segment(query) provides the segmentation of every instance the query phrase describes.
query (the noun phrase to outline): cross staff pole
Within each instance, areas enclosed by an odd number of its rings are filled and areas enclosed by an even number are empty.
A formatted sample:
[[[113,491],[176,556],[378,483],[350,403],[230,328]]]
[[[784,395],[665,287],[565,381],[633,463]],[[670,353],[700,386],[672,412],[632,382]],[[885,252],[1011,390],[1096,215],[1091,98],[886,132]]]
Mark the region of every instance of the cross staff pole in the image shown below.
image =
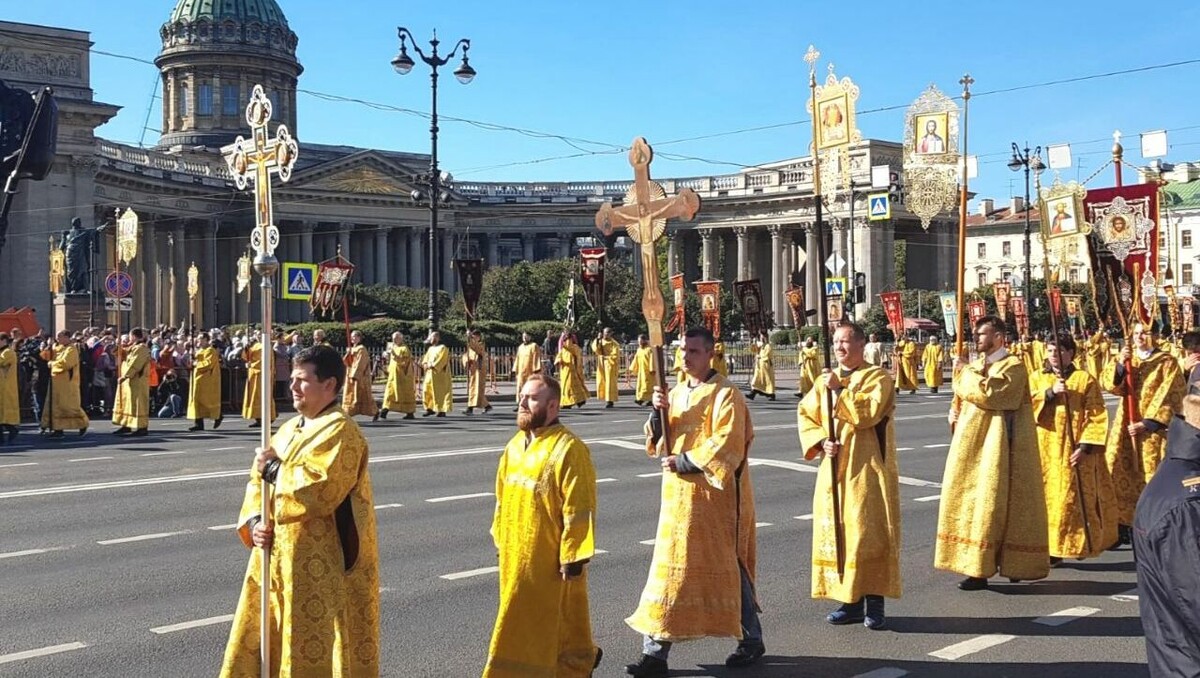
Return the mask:
[[[963,340],[964,333],[963,328],[965,297],[966,244],[968,192],[968,117],[970,93],[970,87],[975,81],[968,72],[958,82],[963,85],[962,146],[962,162],[959,205],[958,258],[956,288],[957,292],[956,299],[957,327],[955,347],[955,357],[964,357]]]
[[[809,85],[812,104],[813,195],[815,206],[815,227],[817,238],[817,262],[824,262],[826,257],[824,237],[823,212],[823,201],[820,177],[820,157],[818,146],[819,132],[816,69],[816,62],[820,54],[811,44],[804,58],[810,67]],[[845,559],[844,534],[837,457],[827,457],[830,469],[832,503],[835,535],[836,565],[839,581],[844,575]],[[831,330],[829,326],[827,290],[823,280],[818,275],[818,296],[819,300],[818,317],[820,326],[825,372],[832,370],[831,348]],[[831,442],[838,443],[834,417],[834,402],[832,390],[826,388],[826,403],[828,427],[827,436]]]

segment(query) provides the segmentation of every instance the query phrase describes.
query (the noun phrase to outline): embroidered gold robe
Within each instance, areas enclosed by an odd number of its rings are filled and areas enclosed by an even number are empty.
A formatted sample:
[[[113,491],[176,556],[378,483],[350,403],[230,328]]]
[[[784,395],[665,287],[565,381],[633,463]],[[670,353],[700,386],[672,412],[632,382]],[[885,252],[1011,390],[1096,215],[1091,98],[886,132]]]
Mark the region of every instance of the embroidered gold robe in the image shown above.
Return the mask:
[[[683,351],[682,346],[678,346],[675,351],[673,360],[672,371],[675,375],[677,380],[677,385],[685,382],[687,378],[684,368]]]
[[[516,399],[519,404],[521,390],[526,380],[533,374],[542,372],[543,366],[543,359],[541,347],[535,342],[530,342],[519,345],[514,366],[514,374],[516,381]]]
[[[750,389],[772,396],[775,392],[775,377],[772,359],[773,348],[769,342],[762,343],[756,342],[751,343],[750,350],[756,357],[754,370]]]
[[[489,364],[486,346],[481,342],[469,340],[467,348],[461,359],[468,377],[467,390],[467,408],[486,408],[490,406],[486,394],[486,388]]]
[[[247,371],[247,379],[244,390],[244,395],[242,407],[242,417],[247,420],[260,420],[262,411],[261,403],[262,353],[262,342],[256,342],[242,350],[242,355]],[[274,398],[271,398],[271,422],[275,420],[277,416]],[[273,350],[270,354],[270,375],[274,370],[274,357]]]
[[[410,348],[406,345],[390,345],[389,352],[388,379],[386,384],[383,405],[383,409],[409,414],[415,413],[415,385],[412,371],[413,365],[413,359]]]
[[[619,395],[619,370],[621,354],[620,346],[615,340],[596,339],[591,342],[591,349],[596,358],[596,377],[597,381],[596,396],[598,400],[609,402],[617,402]]]
[[[1108,428],[1108,414],[1098,382],[1083,369],[1074,369],[1066,380],[1067,393],[1052,397],[1047,393],[1057,381],[1057,375],[1044,369],[1034,374],[1031,380],[1032,402],[1036,422],[1047,508],[1049,555],[1061,558],[1086,558],[1101,554],[1118,539],[1118,526],[1114,486],[1104,458],[1101,454]],[[1069,460],[1073,451],[1067,436],[1067,409],[1063,398],[1069,405],[1072,417],[1070,424],[1077,445],[1090,445],[1093,451],[1083,455],[1078,467],[1091,542],[1089,552],[1080,505],[1079,484]]]
[[[270,561],[271,582],[270,629],[272,676],[296,678],[378,678],[380,669],[378,555],[374,507],[368,467],[368,446],[358,426],[335,405],[308,422],[298,416],[284,423],[271,439],[280,461],[272,507],[274,535]],[[250,521],[261,514],[260,474],[252,468],[238,520],[238,534],[251,553],[224,657],[221,678],[257,678],[260,674],[261,565],[262,549],[252,547]]]
[[[942,486],[934,567],[968,576],[988,578],[998,572],[1003,576],[1026,580],[1045,578],[1049,570],[1046,505],[1027,375],[1022,360],[1009,354],[985,368],[983,356],[960,370],[953,380],[954,393],[963,401],[951,441]]]
[[[839,391],[834,402],[835,431],[842,450],[834,459],[825,459],[819,467],[813,501],[812,575],[811,586],[812,597],[852,603],[869,594],[898,598],[901,594],[900,548],[901,524],[895,439],[894,434],[895,392],[894,379],[885,369],[865,364],[851,373],[847,386]],[[829,438],[827,388],[820,382],[799,402],[798,413],[800,444],[807,460],[821,456],[823,441]],[[830,461],[837,464],[844,539],[844,575],[838,578]]]
[[[644,403],[651,401],[654,387],[658,382],[653,367],[653,348],[646,346],[638,349],[631,363],[631,368],[636,376],[636,385],[635,400]]]
[[[1116,408],[1116,416],[1107,438],[1106,458],[1115,488],[1120,525],[1132,525],[1135,507],[1146,484],[1154,474],[1166,453],[1167,429],[1174,415],[1180,411],[1186,387],[1178,362],[1167,353],[1155,350],[1144,361],[1135,353],[1132,359],[1133,373],[1133,389],[1137,402],[1137,414],[1144,420],[1152,420],[1161,424],[1161,429],[1155,432],[1145,431],[1133,440],[1126,429],[1131,423],[1124,399],[1127,391],[1125,381],[1116,382],[1116,373],[1121,363],[1118,356],[1109,362],[1101,378],[1101,385],[1112,393],[1123,398]]]
[[[452,380],[450,372],[450,353],[448,348],[442,344],[427,347],[422,363],[424,369],[423,394],[423,404],[425,409],[445,413],[451,412],[453,403]]]
[[[917,387],[918,372],[917,367],[917,350],[915,342],[907,340],[898,339],[894,351],[894,359],[896,363],[896,388],[901,391],[915,391]]]
[[[360,344],[351,347],[348,354],[344,359],[347,366],[345,382],[343,386],[342,406],[347,415],[351,417],[361,415],[373,416],[377,414],[377,409],[372,390],[373,373],[370,356],[365,346]]]
[[[723,376],[728,376],[729,372],[728,362],[727,362],[724,343],[720,341],[714,342],[713,356],[710,362],[710,367]]]
[[[816,383],[821,373],[821,367],[820,360],[821,348],[815,345],[810,347],[799,348],[798,355],[799,376],[798,383],[798,389],[801,394],[807,393]]]
[[[931,388],[936,388],[941,386],[944,380],[943,369],[945,350],[941,344],[933,343],[935,344],[926,344],[923,351],[921,360],[924,366],[924,377],[926,385]]]
[[[119,426],[137,430],[148,428],[150,401],[149,371],[154,368],[151,364],[149,347],[144,343],[137,343],[130,346],[119,368],[118,395],[115,401],[112,423]]]
[[[709,636],[741,638],[741,594],[739,564],[745,569],[752,584],[755,580],[756,530],[753,492],[747,459],[754,432],[743,394],[724,377],[716,375],[693,390],[685,384],[673,388],[670,394],[669,423],[672,447],[667,451],[660,440],[657,449],[646,442],[649,455],[685,453],[703,472],[687,474],[663,472],[659,520],[648,578],[636,611],[625,621],[633,630],[660,640],[678,641]]]
[[[81,398],[80,386],[81,376],[79,353],[73,344],[55,345],[48,361],[51,378],[48,407],[43,407],[41,427],[52,430],[83,429],[89,427],[89,419],[80,404]]]
[[[20,412],[17,369],[18,363],[16,354],[9,346],[0,350],[0,425],[7,425],[18,426],[21,420]]]
[[[1085,368],[1096,380],[1100,380],[1111,358],[1111,343],[1106,335],[1098,332],[1091,337],[1088,342],[1085,359]],[[1101,384],[1102,389],[1106,388]]]
[[[187,412],[187,418],[192,420],[203,419],[222,419],[221,386],[221,366],[218,352],[214,347],[209,346],[197,351],[193,359],[192,377],[189,386],[189,394]]]
[[[542,429],[530,443],[520,431],[510,440],[500,458],[496,479],[496,505],[491,531],[499,557],[499,606],[483,678],[589,678],[596,656],[589,616],[587,573],[565,582],[559,573],[562,566],[591,560],[595,554],[596,478],[588,447],[566,427],[557,423]]]
[[[561,380],[561,389],[560,406],[569,407],[586,402],[588,398],[588,392],[584,380],[582,349],[573,344],[563,344],[556,358],[556,362]]]

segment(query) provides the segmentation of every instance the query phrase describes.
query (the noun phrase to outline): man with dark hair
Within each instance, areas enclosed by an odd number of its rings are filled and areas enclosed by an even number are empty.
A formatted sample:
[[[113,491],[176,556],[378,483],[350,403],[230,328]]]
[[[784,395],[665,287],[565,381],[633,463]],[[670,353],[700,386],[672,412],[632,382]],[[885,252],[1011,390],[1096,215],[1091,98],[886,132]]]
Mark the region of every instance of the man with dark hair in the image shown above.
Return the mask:
[[[133,438],[147,435],[150,410],[150,396],[149,373],[154,368],[144,330],[134,327],[129,333],[129,344],[125,355],[119,366],[118,391],[111,422],[119,427],[113,432],[116,436],[130,434]]]
[[[987,588],[989,578],[998,572],[1014,581],[1045,578],[1049,571],[1048,536],[1046,505],[1027,372],[1021,359],[1009,354],[1004,345],[1005,323],[996,316],[983,316],[973,325],[978,359],[967,364],[963,356],[955,357],[953,391],[961,407],[955,422],[943,480],[935,552],[935,568],[967,575],[958,585],[961,590],[975,591]]]
[[[1190,330],[1182,335],[1181,342],[1181,348],[1183,352],[1183,360],[1182,365],[1183,375],[1189,395],[1200,395],[1200,370],[1196,369],[1200,364],[1200,330]]]
[[[715,340],[706,328],[692,328],[685,333],[682,356],[686,380],[667,393],[656,385],[652,407],[668,415],[669,446],[658,425],[658,412],[653,413],[646,427],[648,455],[658,457],[663,470],[660,515],[649,575],[637,609],[625,622],[643,636],[643,653],[639,663],[626,665],[626,673],[639,678],[662,678],[668,675],[668,657],[673,641],[709,637],[732,637],[739,640],[736,650],[726,658],[726,666],[739,667],[756,663],[765,652],[755,593],[756,524],[748,455],[754,432],[743,394],[710,366]]]
[[[747,396],[751,401],[760,393],[774,402],[776,398],[775,391],[775,376],[772,357],[773,349],[767,332],[762,330],[756,341],[751,344],[750,351],[756,356],[750,391]],[[688,373],[685,366],[681,371],[680,380],[681,384],[687,381]],[[681,354],[676,357],[683,358]],[[679,351],[684,351],[682,346]],[[677,359],[677,368],[679,363]]]
[[[271,552],[273,607],[270,641],[279,676],[379,675],[379,598],[378,555],[367,443],[358,425],[338,407],[338,396],[345,378],[345,364],[335,348],[319,345],[302,350],[294,359],[290,389],[294,407],[300,415],[282,424],[266,451],[258,448],[238,522],[238,536],[252,550],[220,675],[229,678],[258,675],[260,659],[260,619],[261,561],[264,548]],[[273,515],[268,523],[260,515],[262,481],[274,485]]]
[[[527,676],[587,676],[599,664],[602,653],[592,640],[585,566],[595,554],[595,524],[596,496],[595,473],[587,445],[559,421],[560,387],[553,378],[535,372],[526,378],[519,395],[518,432],[507,444],[500,459],[496,476],[496,508],[491,532],[499,557],[500,602],[483,678],[523,678]]]

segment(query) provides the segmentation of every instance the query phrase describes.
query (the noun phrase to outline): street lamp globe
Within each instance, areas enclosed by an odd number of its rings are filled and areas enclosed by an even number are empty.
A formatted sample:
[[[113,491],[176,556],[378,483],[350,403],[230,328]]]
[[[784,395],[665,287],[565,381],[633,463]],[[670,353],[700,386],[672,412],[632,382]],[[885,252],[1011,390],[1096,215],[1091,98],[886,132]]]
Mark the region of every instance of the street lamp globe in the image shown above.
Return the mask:
[[[398,55],[391,63],[395,71],[400,75],[405,75],[411,71],[415,64],[411,57],[407,53],[405,46],[403,44]]]
[[[464,48],[464,54],[462,63],[453,73],[460,83],[464,84],[469,84],[476,77],[476,70],[469,64]]]

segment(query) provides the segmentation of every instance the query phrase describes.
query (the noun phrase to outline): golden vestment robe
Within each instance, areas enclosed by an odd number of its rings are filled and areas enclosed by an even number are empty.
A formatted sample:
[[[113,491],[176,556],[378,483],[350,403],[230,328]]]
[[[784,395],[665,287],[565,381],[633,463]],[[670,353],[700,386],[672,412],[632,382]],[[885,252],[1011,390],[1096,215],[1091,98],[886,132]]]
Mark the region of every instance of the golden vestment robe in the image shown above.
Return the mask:
[[[255,343],[243,349],[242,354],[247,370],[247,379],[244,390],[244,396],[242,408],[242,417],[247,420],[261,420],[261,378],[263,366],[262,361],[262,345],[259,341]],[[271,421],[275,421],[277,414],[274,399],[271,398]],[[274,354],[270,352],[270,373],[273,374],[274,366]]]
[[[486,394],[486,386],[489,366],[486,346],[481,342],[469,341],[467,349],[461,359],[468,377],[467,394],[467,408],[485,408],[490,406]]]
[[[931,388],[941,386],[944,380],[943,371],[943,367],[945,351],[941,344],[926,344],[922,354],[922,361],[924,365],[924,377],[926,385]]]
[[[647,442],[648,453],[686,454],[702,473],[663,473],[660,514],[649,576],[636,610],[625,622],[636,631],[660,640],[677,641],[709,636],[742,638],[740,566],[744,568],[753,586],[755,580],[756,528],[753,495],[748,463],[748,450],[755,435],[743,394],[725,378],[717,375],[693,389],[684,384],[670,391],[669,426],[672,448],[666,450],[661,439],[657,448]]]
[[[653,367],[653,348],[646,346],[638,349],[630,366],[636,376],[636,387],[635,400],[639,402],[650,402],[653,394],[653,388],[658,383]]]
[[[410,348],[406,345],[392,345],[389,349],[388,377],[385,389],[383,408],[387,410],[410,414],[415,412],[415,385],[412,372],[413,360]]]
[[[820,360],[821,348],[815,345],[811,347],[802,347],[798,352],[799,377],[798,386],[800,393],[807,393],[816,384],[821,372]]]
[[[514,374],[516,382],[516,399],[519,403],[521,390],[526,380],[533,374],[542,372],[543,366],[543,359],[541,347],[535,342],[531,342],[519,345],[517,352],[514,367]]]
[[[1047,507],[1049,550],[1051,556],[1062,558],[1086,558],[1101,554],[1118,539],[1118,525],[1114,487],[1104,458],[1101,454],[1108,428],[1108,414],[1098,382],[1083,369],[1073,369],[1066,380],[1067,393],[1050,398],[1047,392],[1058,381],[1054,372],[1043,369],[1031,376],[1031,388]],[[1094,451],[1083,456],[1078,467],[1092,548],[1088,549],[1080,507],[1079,485],[1069,459],[1073,451],[1066,433],[1068,422],[1064,396],[1069,404],[1072,417],[1070,424],[1076,443],[1092,445]]]
[[[0,425],[11,425],[15,426],[20,424],[20,413],[17,368],[18,364],[16,353],[9,347],[0,350]]]
[[[918,351],[915,342],[904,340],[897,340],[894,352],[896,363],[896,386],[899,391],[916,391],[918,383],[917,356]]]
[[[677,380],[677,385],[684,383],[687,379],[686,373],[684,369],[683,351],[682,346],[678,346],[675,351],[672,368]]]
[[[49,407],[43,407],[41,427],[53,430],[82,429],[89,427],[89,420],[80,403],[81,399],[80,385],[81,375],[79,354],[75,346],[70,344],[65,346],[57,345],[53,346],[53,354],[48,361],[51,378],[49,398],[50,402]]]
[[[436,412],[451,412],[453,403],[452,380],[450,372],[450,351],[444,344],[427,347],[422,363],[424,369],[423,392],[423,404],[426,410],[432,410]]]
[[[1186,387],[1178,362],[1169,354],[1155,350],[1143,361],[1135,351],[1132,359],[1133,371],[1133,389],[1137,402],[1137,413],[1143,420],[1150,419],[1163,426],[1158,432],[1146,431],[1132,440],[1126,428],[1131,424],[1124,400],[1127,391],[1125,381],[1115,383],[1117,368],[1121,363],[1117,357],[1109,362],[1101,378],[1101,385],[1115,395],[1122,396],[1122,400],[1117,406],[1115,420],[1107,435],[1106,458],[1115,488],[1120,525],[1132,525],[1135,506],[1146,484],[1154,474],[1166,453],[1167,429],[1174,415],[1180,411]]]
[[[710,362],[710,368],[715,370],[724,377],[729,375],[729,369],[725,353],[725,345],[720,341],[714,342],[713,356]]]
[[[190,382],[187,415],[187,419],[222,419],[221,386],[221,368],[219,354],[215,348],[209,346],[197,351],[193,359],[192,377]]]
[[[1111,358],[1111,343],[1106,335],[1102,333],[1097,333],[1092,335],[1088,342],[1085,359],[1085,369],[1099,382]],[[1101,388],[1105,388],[1102,383]]]
[[[581,349],[577,346],[564,344],[561,348],[556,358],[561,384],[561,391],[560,404],[563,408],[586,402],[588,398],[588,392],[584,381],[583,360]]]
[[[901,524],[894,425],[895,401],[894,379],[885,369],[865,364],[851,373],[847,384],[838,394],[834,402],[835,431],[842,448],[836,458],[823,460],[819,468],[813,501],[812,576],[812,597],[854,603],[867,594],[899,598],[901,594],[900,548]],[[807,460],[820,456],[822,443],[829,437],[827,388],[819,382],[800,402],[798,413],[800,444]],[[844,575],[838,579],[830,462],[837,463],[844,539]]]
[[[617,402],[619,394],[619,372],[621,353],[620,345],[615,340],[596,339],[591,342],[591,350],[596,356],[596,369],[597,381],[596,396],[598,400],[609,402]]]
[[[483,678],[590,678],[597,651],[591,631],[586,570],[580,577],[564,582],[559,567],[592,559],[595,554],[596,477],[587,445],[560,423],[545,427],[527,444],[525,432],[518,432],[508,443],[500,459],[496,479],[496,507],[491,531],[499,557],[499,606]]]
[[[148,422],[150,410],[149,371],[154,368],[151,364],[149,347],[144,343],[138,343],[130,346],[119,368],[118,396],[115,400],[112,424],[136,430],[148,428]]]
[[[772,359],[773,349],[769,342],[761,344],[754,342],[750,344],[750,350],[756,357],[755,366],[750,389],[772,396],[775,392],[775,377]]]
[[[377,407],[372,393],[373,373],[370,356],[365,346],[360,344],[351,347],[348,354],[344,359],[347,366],[345,382],[343,386],[343,398],[342,406],[348,416],[364,415],[373,416],[377,414]]]
[[[271,439],[280,460],[272,507],[274,535],[270,561],[272,599],[270,632],[272,675],[281,678],[378,678],[380,669],[378,548],[366,441],[356,423],[334,405],[310,421],[298,416],[284,423]],[[261,510],[261,480],[258,471],[252,468],[238,520],[238,534],[251,553],[224,658],[220,678],[257,678],[260,674],[260,598],[262,549],[252,547],[250,522]]]
[[[961,409],[952,438],[942,486],[934,567],[973,577],[987,578],[995,574],[1025,580],[1045,578],[1049,573],[1048,535],[1045,497],[1027,374],[1021,359],[1008,355],[985,367],[985,356],[962,368],[953,378],[954,393],[961,399]]]

